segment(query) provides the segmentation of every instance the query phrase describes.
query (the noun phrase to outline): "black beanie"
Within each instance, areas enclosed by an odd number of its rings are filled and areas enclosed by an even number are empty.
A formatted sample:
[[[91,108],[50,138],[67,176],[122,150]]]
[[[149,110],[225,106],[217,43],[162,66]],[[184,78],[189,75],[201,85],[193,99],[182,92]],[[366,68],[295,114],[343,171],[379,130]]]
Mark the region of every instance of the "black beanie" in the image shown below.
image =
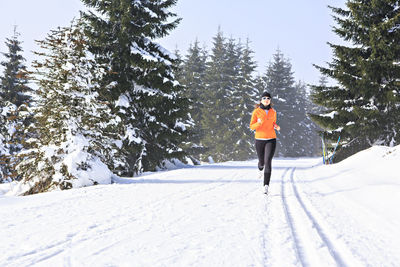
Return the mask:
[[[270,93],[266,92],[263,92],[262,96],[260,97],[265,97],[266,96],[271,98],[271,97]]]

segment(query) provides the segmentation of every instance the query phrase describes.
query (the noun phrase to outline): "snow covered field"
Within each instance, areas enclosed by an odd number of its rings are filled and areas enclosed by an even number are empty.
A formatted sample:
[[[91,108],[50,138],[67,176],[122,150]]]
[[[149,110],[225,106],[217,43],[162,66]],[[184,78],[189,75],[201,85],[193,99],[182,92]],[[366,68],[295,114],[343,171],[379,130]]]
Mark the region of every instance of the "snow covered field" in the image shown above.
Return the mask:
[[[258,179],[256,161],[221,163],[148,174],[134,180],[120,179],[118,183],[24,197],[0,196],[0,266],[280,266],[400,266],[400,147],[375,147],[359,153],[341,163],[330,166],[320,165],[321,159],[274,159],[270,195],[266,198],[262,191],[262,181]],[[5,193],[10,185],[1,185],[0,194]]]

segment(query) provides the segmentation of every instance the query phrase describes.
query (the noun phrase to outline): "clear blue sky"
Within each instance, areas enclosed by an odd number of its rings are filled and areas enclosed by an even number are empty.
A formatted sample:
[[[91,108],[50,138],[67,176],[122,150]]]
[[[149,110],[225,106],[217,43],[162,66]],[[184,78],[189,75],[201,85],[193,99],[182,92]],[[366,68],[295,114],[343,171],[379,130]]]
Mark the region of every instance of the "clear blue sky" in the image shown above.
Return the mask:
[[[176,47],[184,54],[191,43],[197,38],[202,45],[204,44],[210,49],[212,45],[212,39],[220,26],[225,36],[243,40],[250,39],[255,58],[259,66],[258,71],[263,73],[267,64],[278,47],[291,61],[296,80],[301,80],[307,83],[318,83],[319,73],[311,64],[325,65],[325,62],[331,61],[332,53],[326,42],[342,43],[330,29],[334,23],[331,12],[327,5],[344,7],[345,0],[309,0],[305,1],[287,0],[193,0],[180,0],[173,10],[183,19],[178,27],[168,36],[157,41],[172,52]],[[78,0],[14,0],[10,1],[2,1],[0,12],[0,51],[5,52],[4,38],[11,37],[13,30],[13,25],[18,25],[17,29],[21,34],[20,38],[23,42],[24,54],[29,63],[34,57],[31,51],[38,49],[33,40],[43,39],[50,30],[60,26],[67,26],[72,18],[79,14],[79,10],[83,8],[83,4]],[[0,60],[4,60],[1,54]]]

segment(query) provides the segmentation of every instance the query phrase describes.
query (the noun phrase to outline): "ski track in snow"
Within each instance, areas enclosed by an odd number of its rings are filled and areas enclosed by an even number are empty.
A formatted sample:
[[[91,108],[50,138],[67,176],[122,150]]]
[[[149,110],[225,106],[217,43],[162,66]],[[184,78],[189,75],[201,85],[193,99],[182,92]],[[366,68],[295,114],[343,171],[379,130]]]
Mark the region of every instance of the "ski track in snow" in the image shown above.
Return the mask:
[[[296,254],[296,258],[303,266],[305,262],[305,261],[301,252],[300,248],[301,244],[298,236],[296,233],[294,225],[294,220],[289,211],[287,200],[287,198],[285,194],[285,185],[286,181],[284,181],[284,179],[287,174],[289,170],[290,169],[286,169],[282,176],[281,181],[281,194],[283,202],[283,206],[285,214],[286,221],[287,221],[290,228],[291,234],[293,238],[294,243],[294,247]]]
[[[302,182],[302,187],[298,189],[298,194],[301,195],[304,202],[315,217],[319,219],[326,229],[333,231],[326,231],[332,235],[334,231],[340,244],[338,250],[344,247],[348,247],[348,252],[353,255],[353,266],[400,266],[400,259],[398,251],[398,242],[400,235],[399,224],[392,222],[375,211],[345,194],[342,192],[350,192],[354,190],[365,190],[363,185],[359,183],[359,188],[344,189],[339,190],[337,189],[333,190],[330,186],[323,183],[318,185],[319,192],[314,190],[317,188],[302,188],[306,184],[318,180],[326,179],[327,178],[307,180]],[[339,202],[334,203],[326,196],[341,193]],[[368,198],[380,201],[379,194],[371,195],[370,192]],[[384,205],[390,210],[390,203],[385,203]],[[334,217],[333,214],[340,214],[340,217]],[[330,193],[323,193],[326,189]]]
[[[327,218],[321,209],[330,205],[321,206],[315,205],[316,192],[303,190],[304,182],[296,180],[296,169],[308,170],[316,163],[316,159],[290,160],[274,160],[269,195],[262,194],[262,179],[257,178],[257,161],[222,163],[151,174],[132,180],[125,180],[118,184],[91,187],[24,197],[0,197],[0,223],[3,227],[0,233],[0,266],[174,266],[367,266],[360,244],[354,245]],[[369,216],[370,210],[360,211]]]
[[[302,266],[335,266],[364,266],[359,260],[354,258],[344,243],[337,239],[321,217],[309,203],[305,205],[306,201],[300,195],[294,179],[295,168],[292,168],[290,174],[281,179],[282,191],[287,219],[290,224],[298,256]],[[296,204],[292,202],[289,206],[288,195],[295,199]],[[308,233],[311,229],[319,237],[311,239],[312,233]],[[309,222],[308,229],[300,229],[305,227],[307,217]],[[295,206],[300,207],[302,211],[289,211],[294,210]],[[314,248],[309,247],[314,243]],[[328,252],[332,259],[329,259]],[[305,218],[300,219],[301,216]],[[318,240],[320,242],[314,242]]]

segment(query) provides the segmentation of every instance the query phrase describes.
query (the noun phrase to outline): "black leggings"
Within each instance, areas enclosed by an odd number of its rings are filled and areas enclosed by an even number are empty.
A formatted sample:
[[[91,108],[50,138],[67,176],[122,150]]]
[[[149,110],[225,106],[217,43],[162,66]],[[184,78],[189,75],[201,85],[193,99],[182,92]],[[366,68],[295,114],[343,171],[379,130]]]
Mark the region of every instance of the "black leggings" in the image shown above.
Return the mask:
[[[276,146],[276,139],[264,140],[257,140],[256,138],[256,142],[255,144],[259,162],[258,163],[258,167],[260,171],[264,168],[264,185],[269,185],[272,168],[271,163],[275,152]]]

